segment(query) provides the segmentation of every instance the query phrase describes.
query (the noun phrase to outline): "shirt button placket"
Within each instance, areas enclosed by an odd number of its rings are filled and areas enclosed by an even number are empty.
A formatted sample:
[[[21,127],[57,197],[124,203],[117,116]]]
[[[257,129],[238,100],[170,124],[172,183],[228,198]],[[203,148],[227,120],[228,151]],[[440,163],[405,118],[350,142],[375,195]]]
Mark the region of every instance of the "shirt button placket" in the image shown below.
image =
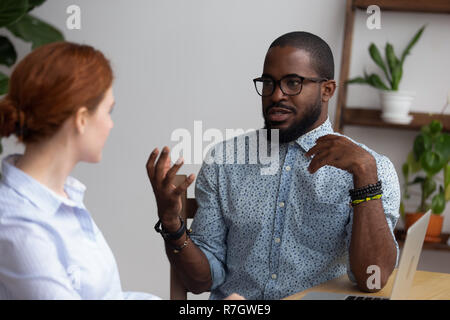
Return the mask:
[[[292,168],[293,160],[295,157],[295,149],[291,147],[295,144],[291,143],[288,152],[285,159],[286,160],[284,168],[281,172],[280,186],[279,187],[280,192],[278,196],[277,202],[275,222],[274,226],[272,247],[270,259],[270,280],[267,284],[264,294],[273,298],[277,288],[276,282],[278,278],[278,264],[280,257],[281,235],[283,233],[283,229],[285,217],[285,213],[287,208],[287,202],[289,194],[289,187],[291,183],[292,176],[290,172]]]

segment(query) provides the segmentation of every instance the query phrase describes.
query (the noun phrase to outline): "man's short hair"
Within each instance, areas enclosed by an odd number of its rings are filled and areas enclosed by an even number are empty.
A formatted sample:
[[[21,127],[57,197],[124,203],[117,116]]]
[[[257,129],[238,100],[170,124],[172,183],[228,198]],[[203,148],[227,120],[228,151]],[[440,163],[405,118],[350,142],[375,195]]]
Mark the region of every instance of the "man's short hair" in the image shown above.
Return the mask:
[[[307,51],[310,55],[312,67],[317,73],[319,77],[323,77],[329,79],[329,80],[334,79],[334,61],[331,49],[323,39],[309,32],[297,31],[285,34],[273,41],[269,48],[276,47],[282,47],[289,46]]]

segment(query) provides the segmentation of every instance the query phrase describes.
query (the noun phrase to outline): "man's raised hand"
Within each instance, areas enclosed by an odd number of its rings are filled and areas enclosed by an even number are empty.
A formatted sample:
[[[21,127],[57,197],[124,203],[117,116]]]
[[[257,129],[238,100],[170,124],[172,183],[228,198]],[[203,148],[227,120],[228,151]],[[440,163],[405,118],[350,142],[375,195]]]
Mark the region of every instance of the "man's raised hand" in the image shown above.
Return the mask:
[[[179,158],[172,167],[171,165],[170,154],[170,149],[166,145],[162,150],[161,155],[156,162],[159,152],[158,148],[155,148],[150,155],[146,165],[147,173],[151,183],[156,200],[158,209],[158,215],[164,227],[169,231],[170,231],[172,225],[176,231],[176,227],[179,223],[179,218],[182,208],[182,200],[181,196],[193,182],[195,178],[194,174],[189,175],[178,187],[174,183],[175,175],[183,164],[183,159]]]

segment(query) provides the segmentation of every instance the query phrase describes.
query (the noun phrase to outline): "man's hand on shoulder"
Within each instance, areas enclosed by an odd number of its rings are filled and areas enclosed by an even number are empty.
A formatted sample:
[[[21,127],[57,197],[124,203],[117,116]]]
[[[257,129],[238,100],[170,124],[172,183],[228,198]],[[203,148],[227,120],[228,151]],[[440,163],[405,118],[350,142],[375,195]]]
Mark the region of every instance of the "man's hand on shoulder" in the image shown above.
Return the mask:
[[[355,186],[360,183],[364,185],[377,182],[377,168],[375,158],[366,150],[345,137],[343,136],[333,134],[329,134],[321,137],[316,140],[316,145],[311,148],[305,155],[308,157],[314,156],[308,168],[311,174],[315,173],[317,170],[326,165],[333,166],[349,172],[355,177]],[[364,177],[364,181],[359,182],[363,176]]]

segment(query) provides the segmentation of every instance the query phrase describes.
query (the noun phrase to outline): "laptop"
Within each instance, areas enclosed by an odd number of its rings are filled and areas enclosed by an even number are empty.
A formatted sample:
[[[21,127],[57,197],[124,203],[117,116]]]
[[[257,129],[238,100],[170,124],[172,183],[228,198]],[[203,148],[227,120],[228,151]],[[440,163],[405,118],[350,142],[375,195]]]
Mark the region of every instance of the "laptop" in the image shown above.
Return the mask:
[[[364,295],[352,295],[337,293],[312,291],[306,294],[301,300],[404,300],[408,299],[408,295],[411,287],[420,256],[431,213],[431,209],[429,211],[412,225],[408,230],[397,272],[390,297],[380,297]]]

